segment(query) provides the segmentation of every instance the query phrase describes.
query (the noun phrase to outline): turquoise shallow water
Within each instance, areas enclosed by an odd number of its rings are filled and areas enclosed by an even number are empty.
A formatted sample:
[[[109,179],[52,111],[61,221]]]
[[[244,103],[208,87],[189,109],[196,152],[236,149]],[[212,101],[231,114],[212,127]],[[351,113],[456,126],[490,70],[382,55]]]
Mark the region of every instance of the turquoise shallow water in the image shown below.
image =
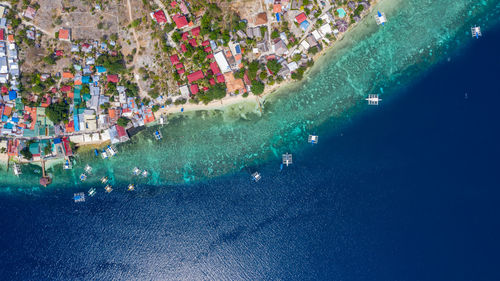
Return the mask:
[[[380,92],[380,88],[384,89],[383,98],[409,83],[434,64],[445,58],[462,45],[471,41],[470,25],[482,25],[483,33],[487,37],[487,27],[493,25],[499,16],[500,6],[499,1],[456,1],[450,0],[428,1],[383,1],[373,10],[384,10],[389,22],[384,28],[377,27],[371,14],[330,52],[319,60],[306,81],[298,85],[287,87],[267,100],[262,114],[253,106],[234,106],[223,111],[189,113],[172,117],[168,125],[162,128],[164,138],[162,142],[155,142],[152,136],[153,129],[147,129],[136,136],[129,142],[118,146],[119,155],[109,160],[96,159],[91,153],[80,155],[73,171],[64,171],[61,166],[56,166],[49,171],[55,178],[53,186],[71,186],[79,184],[78,177],[86,162],[93,166],[95,173],[84,185],[94,185],[102,175],[109,175],[114,183],[137,182],[142,184],[161,185],[176,182],[191,182],[235,172],[268,161],[279,161],[280,153],[300,150],[305,147],[308,134],[314,132],[321,135],[338,131],[366,107],[363,100],[368,93]],[[35,168],[23,167],[24,173],[20,179],[1,171],[2,191],[23,190],[38,190],[38,174],[30,172]],[[147,179],[133,178],[130,170],[135,166],[149,170],[152,175]]]

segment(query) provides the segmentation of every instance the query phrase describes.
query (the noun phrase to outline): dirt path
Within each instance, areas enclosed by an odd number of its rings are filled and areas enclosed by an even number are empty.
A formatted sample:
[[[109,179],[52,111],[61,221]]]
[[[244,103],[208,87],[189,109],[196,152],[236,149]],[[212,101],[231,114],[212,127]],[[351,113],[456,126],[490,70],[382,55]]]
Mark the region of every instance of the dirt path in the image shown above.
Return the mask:
[[[135,67],[136,63],[137,53],[134,57],[132,64],[134,67],[134,78],[139,88],[140,95],[141,97],[145,96],[145,93],[142,88],[139,80],[140,78],[140,74],[138,73],[138,69],[139,68]],[[136,33],[135,28],[132,27],[132,31],[136,44],[137,51],[138,50],[140,49],[140,43],[138,37]],[[132,10],[130,2],[130,0],[127,0],[129,19],[130,23],[134,22],[133,21]]]

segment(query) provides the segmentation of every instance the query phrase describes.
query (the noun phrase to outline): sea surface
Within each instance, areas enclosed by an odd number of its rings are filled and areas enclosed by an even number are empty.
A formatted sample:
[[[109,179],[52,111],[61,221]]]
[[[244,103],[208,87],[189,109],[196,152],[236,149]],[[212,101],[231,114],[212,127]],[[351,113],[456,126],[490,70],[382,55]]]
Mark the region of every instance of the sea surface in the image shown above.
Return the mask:
[[[318,64],[306,83],[277,95],[265,104],[265,113],[248,113],[237,107],[232,113],[201,113],[173,118],[164,129],[165,143],[154,142],[147,132],[119,148],[121,154],[106,162],[85,155],[78,161],[92,163],[96,172],[114,176],[114,191],[107,195],[99,185],[97,195],[80,204],[72,202],[73,192],[86,190],[95,183],[75,186],[79,167],[69,176],[54,169],[56,184],[44,190],[35,189],[36,174],[18,179],[3,174],[0,200],[0,280],[499,280],[500,189],[500,110],[500,48],[499,1],[442,1],[381,2],[389,20],[389,25],[379,30],[367,21],[356,30]],[[148,180],[133,178],[128,171],[130,165],[151,169],[153,177]],[[382,92],[381,106],[367,108],[362,100],[368,92]],[[293,152],[294,164],[279,172],[279,156],[286,151]],[[470,24],[483,26],[483,37],[476,41],[470,37]],[[319,145],[307,145],[307,135],[312,132],[319,134]],[[252,171],[260,171],[263,179],[256,184],[249,179]],[[136,192],[125,192],[128,181],[137,183]]]

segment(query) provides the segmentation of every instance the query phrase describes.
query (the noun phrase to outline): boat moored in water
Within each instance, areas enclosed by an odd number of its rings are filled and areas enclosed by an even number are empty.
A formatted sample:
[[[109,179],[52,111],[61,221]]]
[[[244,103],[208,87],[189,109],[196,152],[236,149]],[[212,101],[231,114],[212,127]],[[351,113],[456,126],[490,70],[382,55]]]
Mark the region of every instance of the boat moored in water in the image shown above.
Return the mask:
[[[13,169],[15,177],[16,176],[18,176],[22,174],[21,167],[19,164],[14,164]]]
[[[129,184],[128,186],[128,190],[131,191],[135,190],[135,185],[133,184]]]
[[[75,193],[73,199],[75,200],[73,201],[77,203],[81,202],[85,202],[85,196],[84,192],[78,192],[80,193]]]
[[[108,182],[108,178],[106,177],[102,177],[101,179],[101,183],[106,184]]]
[[[112,145],[108,145],[106,150],[108,153],[109,157],[112,157],[116,155],[117,153],[117,152],[116,148]]]
[[[92,170],[92,167],[91,166],[87,164],[84,169],[86,173],[91,174]]]
[[[318,136],[316,135],[309,135],[308,140],[309,143],[313,144],[317,144],[318,142]]]
[[[147,177],[149,174],[147,170],[145,170],[142,172],[142,176],[144,177]]]
[[[133,174],[137,176],[138,175],[142,172],[141,171],[138,167],[134,167],[132,173],[133,171]]]
[[[111,185],[106,185],[105,189],[107,193],[109,193],[113,190]]]
[[[157,129],[154,133],[155,138],[156,140],[160,140],[162,139],[162,135],[160,131],[158,130]]]
[[[256,172],[255,171],[252,175],[252,180],[256,182],[258,182],[261,178],[261,177],[260,173]]]
[[[92,197],[96,194],[96,189],[94,188],[90,188],[88,192],[88,195]]]
[[[87,178],[87,177],[83,172],[80,176],[80,179],[82,182],[86,180]]]

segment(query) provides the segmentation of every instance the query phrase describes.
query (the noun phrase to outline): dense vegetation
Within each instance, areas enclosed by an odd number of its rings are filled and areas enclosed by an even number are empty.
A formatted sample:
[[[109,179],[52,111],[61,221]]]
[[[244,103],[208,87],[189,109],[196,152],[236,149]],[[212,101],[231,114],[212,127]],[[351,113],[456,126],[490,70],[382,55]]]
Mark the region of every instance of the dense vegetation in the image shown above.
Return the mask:
[[[125,71],[126,69],[125,62],[122,54],[120,53],[115,56],[113,56],[109,54],[104,54],[98,57],[96,61],[97,64],[100,65],[104,66],[110,73],[121,73]]]
[[[226,95],[226,86],[223,84],[217,84],[204,93],[200,93],[196,96],[200,99],[199,100],[206,104],[213,100],[220,99],[224,98]]]
[[[61,102],[52,104],[47,107],[45,112],[47,117],[54,123],[56,124],[62,122],[66,123],[68,120],[69,116],[68,112],[69,110],[69,106],[66,102],[62,101]]]

